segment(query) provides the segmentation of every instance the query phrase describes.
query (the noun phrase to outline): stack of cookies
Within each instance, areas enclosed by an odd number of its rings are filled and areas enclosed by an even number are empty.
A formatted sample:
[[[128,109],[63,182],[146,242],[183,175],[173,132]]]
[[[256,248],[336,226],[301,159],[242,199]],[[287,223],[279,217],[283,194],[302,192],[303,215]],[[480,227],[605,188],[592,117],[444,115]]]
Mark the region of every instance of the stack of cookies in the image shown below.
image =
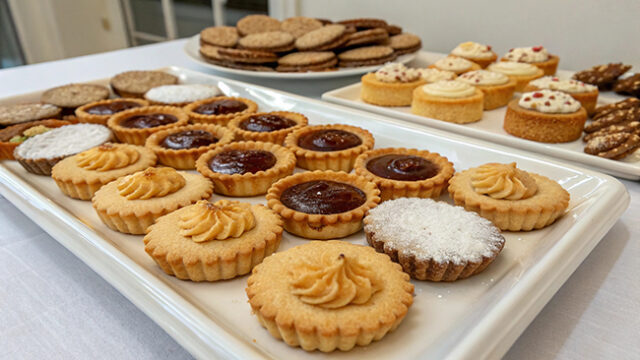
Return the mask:
[[[421,47],[421,39],[415,35],[403,32],[399,26],[388,24],[385,20],[369,18],[351,19],[334,23],[327,20],[299,16],[280,21],[265,15],[250,15],[238,20],[236,27],[224,26],[209,27],[200,32],[200,54],[207,61],[214,64],[231,68],[254,71],[298,72],[335,70],[339,67],[354,67],[376,65],[395,60],[398,56],[418,51]]]

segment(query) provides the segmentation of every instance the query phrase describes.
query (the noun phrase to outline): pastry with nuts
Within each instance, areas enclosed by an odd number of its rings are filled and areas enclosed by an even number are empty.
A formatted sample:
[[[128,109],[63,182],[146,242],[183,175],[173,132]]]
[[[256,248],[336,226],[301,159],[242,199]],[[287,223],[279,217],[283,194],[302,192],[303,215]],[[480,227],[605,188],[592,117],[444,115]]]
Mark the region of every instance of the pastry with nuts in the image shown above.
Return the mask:
[[[632,66],[619,63],[608,63],[610,64],[596,65],[589,69],[577,72],[573,75],[573,79],[597,86],[600,90],[607,90],[611,88],[618,78],[629,70]]]
[[[640,98],[640,73],[637,73],[623,79],[618,79],[613,86],[613,90],[619,94],[635,96],[636,98]]]

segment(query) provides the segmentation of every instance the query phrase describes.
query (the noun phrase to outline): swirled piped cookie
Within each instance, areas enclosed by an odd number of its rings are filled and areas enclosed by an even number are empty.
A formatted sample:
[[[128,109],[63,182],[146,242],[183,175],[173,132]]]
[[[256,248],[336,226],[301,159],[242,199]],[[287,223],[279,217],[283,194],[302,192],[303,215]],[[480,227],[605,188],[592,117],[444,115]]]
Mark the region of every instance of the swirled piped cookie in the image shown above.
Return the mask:
[[[135,145],[106,143],[60,161],[53,167],[51,176],[64,194],[73,198],[83,200],[90,200],[98,189],[104,185],[120,177],[148,168],[156,164],[156,155],[150,150],[144,147]]]
[[[231,278],[248,273],[265,258],[276,251],[280,243],[283,229],[280,217],[264,206],[225,200],[220,200],[214,203],[201,200],[192,205],[187,206],[161,217],[149,229],[144,239],[145,250],[166,273],[184,280],[201,281],[214,281]]]
[[[418,87],[414,90],[411,106],[411,113],[440,120],[457,123],[468,123],[477,121],[482,118],[484,99],[483,92],[470,84],[457,80],[444,80]]]
[[[450,180],[448,190],[456,205],[462,206],[469,211],[474,211],[491,221],[502,230],[515,231],[526,231],[543,228],[551,224],[565,212],[569,205],[570,194],[555,181],[541,175],[524,171],[518,168],[515,163],[506,164],[494,163],[489,163],[457,173]]]
[[[315,241],[269,256],[259,265],[255,267],[249,279],[246,291],[252,308],[260,323],[275,337],[292,346],[298,346],[308,351],[317,350],[328,352],[338,349],[344,351],[350,350],[357,345],[364,346],[381,339],[401,323],[413,301],[412,295],[414,287],[399,265],[392,262],[388,256],[378,253],[369,247],[333,240],[329,241]]]
[[[96,192],[92,199],[93,206],[104,223],[111,229],[125,233],[134,234],[144,234],[148,226],[154,223],[159,217],[184,206],[189,205],[199,200],[208,198],[212,192],[212,183],[201,175],[183,172],[179,172],[172,168],[163,167],[159,168],[151,167],[130,175],[121,177],[109,183]]]

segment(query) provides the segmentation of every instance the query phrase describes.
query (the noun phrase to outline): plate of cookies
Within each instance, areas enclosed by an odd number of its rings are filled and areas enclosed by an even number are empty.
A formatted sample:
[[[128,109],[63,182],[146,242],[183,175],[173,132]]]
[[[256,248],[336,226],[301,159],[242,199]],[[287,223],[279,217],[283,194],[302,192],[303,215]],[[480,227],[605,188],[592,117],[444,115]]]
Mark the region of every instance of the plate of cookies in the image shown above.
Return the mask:
[[[324,93],[322,97],[328,101],[410,121],[424,125],[539,153],[566,160],[617,176],[640,180],[640,143],[640,102],[637,97],[640,84],[637,74],[625,74],[632,67],[618,63],[603,64],[575,73],[557,69],[560,56],[549,53],[543,46],[524,47],[511,49],[500,59],[490,46],[466,41],[453,49],[449,55],[423,52],[409,65],[390,63],[375,71],[362,76],[361,82]]]
[[[249,84],[171,66],[154,72],[128,72],[91,82],[92,95],[58,88],[0,99],[0,105],[44,104],[76,115],[65,119],[41,119],[42,113],[53,114],[55,109],[32,108],[3,140],[14,144],[11,158],[0,161],[0,193],[131,300],[197,358],[269,359],[274,358],[317,359],[325,353],[343,359],[394,358],[402,348],[403,358],[499,358],[607,232],[630,203],[624,186],[612,177],[491,143]]]
[[[239,20],[235,27],[227,26],[216,26],[203,29],[199,34],[189,39],[184,48],[185,53],[192,59],[203,65],[224,73],[237,74],[256,77],[304,79],[328,78],[358,75],[375,70],[387,62],[394,61],[406,63],[412,60],[421,46],[421,39],[413,34],[404,32],[401,27],[389,24],[384,20],[371,18],[350,19],[334,23],[328,20],[305,17],[293,17],[280,21],[265,15],[249,15]]]

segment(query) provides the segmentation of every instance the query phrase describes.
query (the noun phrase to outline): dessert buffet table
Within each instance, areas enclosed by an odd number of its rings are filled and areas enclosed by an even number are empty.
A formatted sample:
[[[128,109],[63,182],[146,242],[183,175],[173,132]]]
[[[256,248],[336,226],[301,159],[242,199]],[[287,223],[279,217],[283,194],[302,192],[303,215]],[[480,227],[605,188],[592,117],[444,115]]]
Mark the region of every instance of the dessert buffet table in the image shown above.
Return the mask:
[[[181,346],[116,290],[25,216],[4,198],[0,198],[0,298],[0,358],[66,358],[179,359],[192,357]],[[640,273],[640,222],[637,215],[640,211],[640,182],[621,180],[631,194],[631,206],[520,337],[506,355],[506,359],[571,359],[575,358],[626,359],[636,358],[640,348],[637,336],[640,331],[639,311],[640,285],[635,274]],[[69,83],[110,76],[126,70],[151,69],[174,65],[205,72],[212,71],[189,60],[182,50],[185,40],[165,43],[0,71],[0,98]],[[232,75],[228,77],[319,99],[322,92],[357,82],[357,77],[307,81],[255,79]]]

